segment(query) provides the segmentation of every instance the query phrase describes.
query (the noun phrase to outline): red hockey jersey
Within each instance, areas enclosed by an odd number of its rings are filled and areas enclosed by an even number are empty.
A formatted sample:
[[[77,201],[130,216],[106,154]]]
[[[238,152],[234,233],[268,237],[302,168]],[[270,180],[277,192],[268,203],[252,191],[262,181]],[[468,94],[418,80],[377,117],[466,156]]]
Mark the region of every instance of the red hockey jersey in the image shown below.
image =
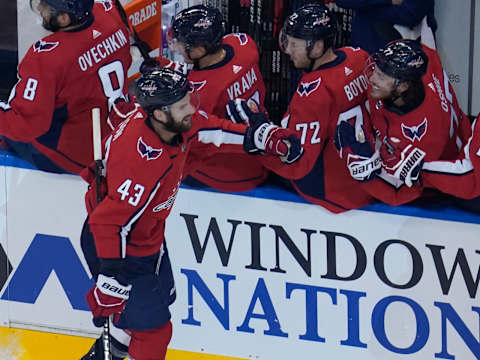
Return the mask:
[[[203,69],[192,69],[188,74],[189,79],[198,92],[200,99],[200,107],[207,112],[223,118],[226,116],[226,105],[228,101],[238,98],[248,99],[253,98],[258,103],[263,105],[265,98],[265,85],[259,67],[259,57],[256,45],[251,37],[243,33],[233,33],[225,36],[222,43],[223,48],[226,52],[225,59],[219,63]],[[200,154],[189,159],[189,175],[209,186],[222,191],[245,191],[254,188],[266,179],[268,172],[255,157],[244,154],[231,154],[217,153],[210,157],[200,156]]]
[[[462,150],[457,159],[450,161],[439,161],[425,162],[423,166],[422,178],[426,187],[432,187],[454,196],[469,199],[480,196],[480,116],[476,120],[472,125],[473,133]]]
[[[18,77],[19,81],[13,89],[8,104],[0,104],[0,133],[10,139],[31,144],[40,152],[66,171],[78,174],[93,159],[92,142],[91,109],[98,106],[101,110],[102,129],[104,136],[110,131],[106,122],[109,107],[107,103],[127,93],[126,77],[131,61],[128,33],[118,13],[113,0],[95,2],[93,11],[94,22],[81,30],[65,32],[61,31],[52,34],[36,42],[28,51],[19,65]]]
[[[400,139],[406,144],[410,144],[426,152],[425,161],[431,161],[441,159],[449,160],[458,158],[459,150],[470,134],[469,122],[459,107],[453,90],[443,69],[437,52],[424,46],[424,50],[429,58],[428,71],[422,79],[425,86],[425,98],[422,104],[416,108],[404,114],[400,114],[386,107],[382,101],[374,101],[369,98],[369,105],[371,122],[376,132],[378,147],[385,137],[394,137]],[[421,196],[424,188],[419,184],[409,188],[400,181],[387,173],[383,170],[376,179],[366,183],[362,183],[362,188],[380,201],[393,205],[398,205],[409,202]]]
[[[192,115],[192,129],[182,135],[177,135],[171,143],[165,144],[150,126],[143,111],[139,109],[125,121],[119,125],[105,142],[105,161],[107,193],[103,201],[90,213],[89,224],[95,240],[98,256],[102,258],[114,258],[123,257],[127,254],[135,256],[148,256],[159,250],[164,240],[165,221],[170,212],[176,197],[186,161],[192,152],[201,151],[210,154],[221,150],[235,153],[243,152],[243,136],[246,126],[242,124],[235,124],[200,111]],[[87,171],[81,174],[88,180]]]
[[[260,158],[263,164],[284,178],[291,179],[291,183],[297,192],[304,198],[314,203],[318,204],[335,213],[361,207],[371,202],[372,198],[366,193],[360,190],[356,181],[352,179],[343,160],[339,158],[338,152],[333,141],[336,127],[340,118],[362,117],[367,116],[364,107],[367,91],[367,79],[363,72],[369,55],[363,50],[346,47],[336,50],[337,59],[324,65],[312,72],[303,75],[282,121],[282,126],[296,132],[304,147],[304,155],[296,162],[289,165],[283,164],[280,159],[266,156]]]

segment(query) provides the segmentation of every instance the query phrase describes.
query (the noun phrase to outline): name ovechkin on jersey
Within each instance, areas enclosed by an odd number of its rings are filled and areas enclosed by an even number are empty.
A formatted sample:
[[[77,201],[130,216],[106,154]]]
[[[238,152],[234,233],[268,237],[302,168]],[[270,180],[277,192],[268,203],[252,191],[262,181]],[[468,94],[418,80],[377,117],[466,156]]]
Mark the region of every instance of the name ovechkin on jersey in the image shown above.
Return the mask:
[[[89,67],[93,67],[94,64],[98,63],[124,46],[128,43],[126,36],[120,28],[113,34],[107,38],[92,47],[84,53],[78,57],[78,62],[81,70],[86,71]]]
[[[242,95],[252,88],[252,87],[258,79],[256,75],[255,71],[252,66],[241,78],[240,80],[236,81],[231,85],[227,89],[228,95],[230,100],[234,100]]]

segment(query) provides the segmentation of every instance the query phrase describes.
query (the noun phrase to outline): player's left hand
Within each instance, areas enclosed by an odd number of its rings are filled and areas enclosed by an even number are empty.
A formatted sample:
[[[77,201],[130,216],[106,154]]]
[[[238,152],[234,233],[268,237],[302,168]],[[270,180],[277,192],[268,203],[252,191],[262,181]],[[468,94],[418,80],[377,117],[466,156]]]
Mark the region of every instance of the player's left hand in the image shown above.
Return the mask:
[[[231,100],[227,103],[226,108],[227,115],[230,120],[235,123],[244,123],[251,127],[254,118],[259,114],[263,114],[260,110],[259,105],[254,99],[249,99],[248,101],[238,98],[236,100]]]
[[[411,187],[419,181],[422,167],[426,153],[422,150],[410,144],[408,144],[397,138],[393,137],[386,138],[384,140],[380,150],[380,154],[382,159],[382,166],[387,173],[404,182],[409,187]]]

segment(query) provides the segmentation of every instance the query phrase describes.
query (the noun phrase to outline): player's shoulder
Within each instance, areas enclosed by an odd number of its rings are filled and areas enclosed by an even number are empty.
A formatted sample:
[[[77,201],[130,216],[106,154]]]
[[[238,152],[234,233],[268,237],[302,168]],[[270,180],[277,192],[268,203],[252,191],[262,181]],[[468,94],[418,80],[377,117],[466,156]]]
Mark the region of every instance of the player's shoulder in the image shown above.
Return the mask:
[[[324,97],[326,93],[326,87],[325,80],[321,71],[314,71],[312,72],[303,74],[297,86],[296,95],[300,97],[306,99],[312,97]]]
[[[129,164],[130,168],[140,169],[155,166],[156,168],[167,166],[170,162],[170,158],[167,148],[169,146],[162,142],[153,130],[146,124],[146,114],[141,110],[137,110],[133,115],[117,126],[108,139],[111,153],[111,158],[118,162],[125,164]]]
[[[53,59],[57,58],[62,51],[61,51],[64,41],[58,33],[54,33],[44,37],[41,39],[34,42],[28,51],[27,55],[33,57],[37,60],[41,61],[45,59]],[[47,63],[50,60],[46,60]]]
[[[342,47],[337,50],[344,52],[346,57],[345,61],[354,64],[362,64],[363,67],[370,56],[366,51],[358,47],[354,47],[346,46],[347,47]]]
[[[94,2],[94,6],[93,11],[94,15],[97,15],[105,13],[109,13],[113,10],[116,5],[116,0],[95,0]]]
[[[244,33],[231,33],[224,36],[223,39],[222,43],[225,44],[229,45],[235,48],[246,49],[246,48],[250,49],[254,49],[257,50],[257,46],[255,42],[248,34]]]

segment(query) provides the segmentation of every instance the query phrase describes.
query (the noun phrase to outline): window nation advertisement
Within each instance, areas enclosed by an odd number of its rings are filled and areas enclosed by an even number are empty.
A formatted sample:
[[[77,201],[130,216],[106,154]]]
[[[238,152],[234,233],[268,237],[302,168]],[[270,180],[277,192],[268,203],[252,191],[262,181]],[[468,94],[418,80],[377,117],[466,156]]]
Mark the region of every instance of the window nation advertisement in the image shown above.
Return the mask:
[[[236,195],[180,188],[167,223],[166,237],[176,280],[177,300],[172,307],[174,332],[170,348],[180,350],[248,359],[287,360],[299,355],[310,358],[400,359],[478,359],[480,355],[480,305],[478,301],[478,288],[480,276],[479,217],[465,217],[469,222],[459,221],[459,215],[449,218],[446,209],[438,210],[436,218],[428,218],[419,210],[406,214],[360,210],[334,215],[318,206],[297,201],[277,200],[281,191],[269,189],[256,192],[255,196]],[[14,167],[0,167],[7,191],[1,195],[0,246],[0,325],[95,337],[100,331],[93,327],[84,296],[93,283],[80,249],[79,236],[85,216],[83,200],[86,184],[77,176],[55,175]]]

